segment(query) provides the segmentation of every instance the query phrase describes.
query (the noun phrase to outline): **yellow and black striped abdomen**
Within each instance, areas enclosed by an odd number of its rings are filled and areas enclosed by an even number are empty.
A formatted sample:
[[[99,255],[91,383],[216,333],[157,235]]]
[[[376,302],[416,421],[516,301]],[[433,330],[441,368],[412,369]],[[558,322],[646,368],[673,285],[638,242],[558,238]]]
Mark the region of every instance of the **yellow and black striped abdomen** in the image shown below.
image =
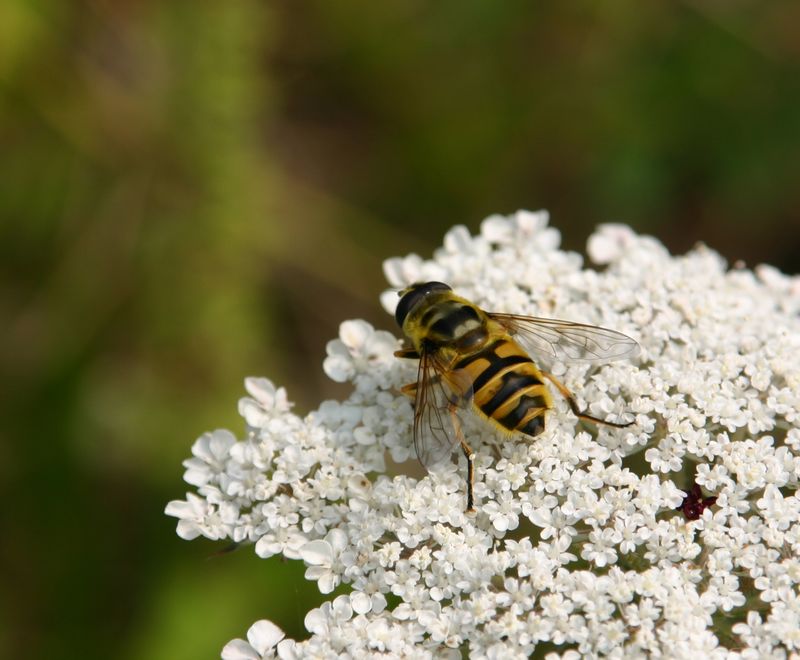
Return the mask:
[[[478,411],[509,432],[520,432],[533,437],[539,434],[545,429],[545,412],[553,406],[551,396],[543,382],[541,373],[535,364],[520,346],[509,337],[502,337],[489,343],[480,350],[457,361],[453,368],[468,372],[473,388],[473,403]]]

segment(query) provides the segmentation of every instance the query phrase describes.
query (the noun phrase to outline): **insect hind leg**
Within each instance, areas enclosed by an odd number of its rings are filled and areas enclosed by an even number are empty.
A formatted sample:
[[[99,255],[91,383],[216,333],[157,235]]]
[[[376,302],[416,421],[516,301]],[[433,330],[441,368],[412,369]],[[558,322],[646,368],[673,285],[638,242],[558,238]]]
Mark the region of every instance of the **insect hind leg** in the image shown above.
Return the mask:
[[[580,419],[593,422],[593,423],[618,428],[625,428],[634,424],[635,420],[625,423],[613,422],[596,417],[580,410],[570,390],[551,374],[547,372],[541,371],[542,375],[548,379],[558,390],[563,397],[565,398],[574,414]]]
[[[462,450],[467,460],[467,502],[466,513],[474,513],[474,464],[475,454],[464,438],[457,415],[457,409],[455,404],[451,402],[448,407],[448,411],[451,417],[452,423]]]
[[[412,400],[416,398],[417,391],[418,387],[418,383],[415,381],[405,385],[400,388],[400,392],[404,395],[412,399]]]

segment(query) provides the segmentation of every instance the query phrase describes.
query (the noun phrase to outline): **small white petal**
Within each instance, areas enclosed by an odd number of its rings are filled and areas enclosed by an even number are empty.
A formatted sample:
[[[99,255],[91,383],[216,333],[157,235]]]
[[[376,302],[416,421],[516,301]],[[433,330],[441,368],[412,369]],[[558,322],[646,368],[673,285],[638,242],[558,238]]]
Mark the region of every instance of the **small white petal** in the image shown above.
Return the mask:
[[[305,628],[311,633],[320,635],[324,634],[327,629],[327,619],[319,608],[309,611],[304,620]]]
[[[387,601],[384,595],[380,593],[377,593],[372,595],[372,611],[378,614],[384,611],[387,605]]]
[[[275,400],[276,394],[276,389],[274,385],[269,379],[260,377],[247,377],[244,382],[246,391],[257,401],[263,404],[267,407],[271,407]]]
[[[209,446],[213,456],[217,459],[223,459],[227,457],[229,449],[236,443],[236,438],[233,433],[225,429],[220,429],[213,432],[210,437]]]
[[[276,650],[278,657],[282,660],[301,660],[304,656],[301,649],[296,641],[291,639],[285,639],[278,643]]]
[[[481,235],[487,240],[493,243],[497,243],[504,244],[510,242],[512,235],[512,227],[508,218],[500,215],[493,215],[488,217],[481,223],[480,228]]]
[[[635,241],[635,234],[627,225],[610,223],[601,225],[598,229],[589,239],[587,245],[587,252],[590,258],[594,263],[602,265],[610,263],[618,259],[627,247]]]
[[[405,280],[405,275],[403,267],[403,260],[400,258],[391,258],[384,261],[382,265],[384,276],[390,285],[399,289],[404,287],[410,283]]]
[[[351,320],[340,323],[340,329],[339,334],[341,340],[345,346],[352,350],[362,346],[369,336],[373,333],[373,329],[371,325],[365,321],[361,320]]]
[[[546,228],[549,222],[549,213],[545,210],[541,210],[536,212],[532,212],[524,210],[518,210],[513,217],[514,221],[521,231],[526,234],[534,234]]]
[[[340,581],[339,577],[328,571],[317,580],[319,590],[323,594],[330,594],[337,587]]]
[[[318,539],[304,544],[299,550],[301,558],[307,563],[318,566],[323,566],[330,565],[333,559],[334,553],[330,543],[325,540]]]
[[[239,639],[234,639],[227,643],[222,650],[221,655],[222,660],[261,660],[261,655],[249,644],[245,640]]]
[[[164,511],[166,515],[179,518],[184,518],[194,514],[195,509],[189,502],[180,500],[173,500],[167,504]]]
[[[255,428],[262,428],[266,426],[269,421],[270,415],[266,414],[263,407],[256,401],[248,397],[244,397],[239,400],[238,407],[239,415],[244,419],[248,426]]]
[[[372,610],[372,599],[366,594],[362,592],[358,592],[350,594],[350,602],[353,610],[358,614],[366,614]]]
[[[263,655],[285,637],[285,633],[279,627],[269,620],[259,620],[250,627],[247,633],[248,640],[254,649]]]
[[[348,538],[346,533],[339,528],[331,530],[325,539],[329,542],[333,552],[339,553],[346,548],[348,544]]]
[[[384,310],[391,315],[394,316],[398,304],[400,299],[396,290],[388,290],[380,293],[380,303]]]
[[[448,252],[456,254],[469,251],[472,240],[472,238],[466,226],[462,225],[456,225],[445,234],[444,239],[444,249]]]

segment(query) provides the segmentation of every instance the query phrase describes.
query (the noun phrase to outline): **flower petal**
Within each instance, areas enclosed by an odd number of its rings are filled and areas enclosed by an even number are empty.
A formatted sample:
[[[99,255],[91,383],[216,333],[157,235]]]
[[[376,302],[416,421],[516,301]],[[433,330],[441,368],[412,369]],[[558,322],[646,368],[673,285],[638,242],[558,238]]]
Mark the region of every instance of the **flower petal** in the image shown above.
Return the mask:
[[[240,639],[234,639],[227,643],[222,650],[221,655],[222,660],[261,660],[261,656],[247,641]]]
[[[325,540],[318,539],[304,544],[299,550],[301,558],[306,562],[313,565],[320,566],[330,565],[333,559],[334,553],[330,543]]]
[[[248,640],[254,649],[263,655],[285,637],[285,633],[275,624],[268,620],[259,620],[250,627],[247,634]]]

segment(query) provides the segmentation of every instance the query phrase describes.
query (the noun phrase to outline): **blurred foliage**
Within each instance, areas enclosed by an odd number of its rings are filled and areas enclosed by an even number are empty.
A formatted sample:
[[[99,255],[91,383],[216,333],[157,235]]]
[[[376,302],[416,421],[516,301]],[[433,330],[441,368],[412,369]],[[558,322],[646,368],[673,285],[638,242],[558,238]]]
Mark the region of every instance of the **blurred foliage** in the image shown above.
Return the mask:
[[[320,374],[325,343],[345,318],[361,317],[391,328],[377,302],[383,258],[412,251],[429,254],[449,226],[520,208],[548,208],[568,247],[579,250],[596,222],[624,221],[681,251],[702,239],[732,260],[767,261],[792,272],[800,271],[800,47],[796,38],[800,4],[693,0],[677,3],[398,2],[141,2],[6,0],[0,7],[0,307],[3,323],[0,470],[5,526],[0,557],[4,569],[0,656],[19,658],[210,658],[258,618],[271,617],[293,636],[303,636],[302,615],[322,599],[297,563],[258,560],[249,548],[217,557],[214,543],[182,543],[162,511],[166,501],[183,496],[180,465],[196,435],[220,425],[241,431],[235,408],[244,375],[265,375],[286,386],[302,412],[341,392]]]

